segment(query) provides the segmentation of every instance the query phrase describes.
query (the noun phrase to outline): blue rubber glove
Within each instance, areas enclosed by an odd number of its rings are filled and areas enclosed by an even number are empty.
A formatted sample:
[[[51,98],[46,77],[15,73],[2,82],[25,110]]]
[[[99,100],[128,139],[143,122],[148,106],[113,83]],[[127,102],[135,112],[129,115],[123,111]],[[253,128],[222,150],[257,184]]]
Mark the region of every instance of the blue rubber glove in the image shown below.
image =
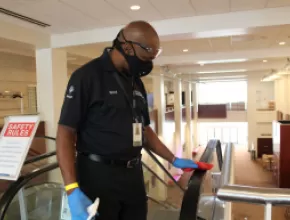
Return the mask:
[[[187,168],[191,168],[195,169],[199,167],[198,166],[196,163],[195,164],[193,160],[188,159],[176,158],[173,163],[173,165],[174,167],[182,169]]]
[[[73,190],[73,191],[68,197],[68,201],[71,214],[72,220],[87,220],[87,219],[89,216],[87,209],[91,204],[92,206],[92,201],[78,188],[77,188]]]

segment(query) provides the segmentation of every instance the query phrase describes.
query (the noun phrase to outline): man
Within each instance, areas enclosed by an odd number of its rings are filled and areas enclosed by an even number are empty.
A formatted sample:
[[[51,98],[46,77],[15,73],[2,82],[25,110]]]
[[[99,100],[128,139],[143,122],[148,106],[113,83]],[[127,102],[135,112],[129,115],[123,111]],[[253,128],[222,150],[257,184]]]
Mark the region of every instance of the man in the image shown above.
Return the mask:
[[[160,52],[159,36],[151,25],[143,21],[134,21],[121,30],[113,44],[113,48],[106,48],[102,56],[93,60],[73,73],[69,81],[59,122],[57,137],[57,155],[68,196],[69,205],[73,220],[86,220],[88,216],[87,208],[96,198],[100,198],[97,220],[146,220],[147,210],[147,199],[144,185],[142,168],[140,164],[142,147],[146,147],[171,163],[178,168],[197,168],[196,164],[191,160],[176,158],[158,138],[151,128],[145,89],[140,77],[149,74],[153,67],[152,61]],[[75,167],[75,154],[77,150],[77,158]]]

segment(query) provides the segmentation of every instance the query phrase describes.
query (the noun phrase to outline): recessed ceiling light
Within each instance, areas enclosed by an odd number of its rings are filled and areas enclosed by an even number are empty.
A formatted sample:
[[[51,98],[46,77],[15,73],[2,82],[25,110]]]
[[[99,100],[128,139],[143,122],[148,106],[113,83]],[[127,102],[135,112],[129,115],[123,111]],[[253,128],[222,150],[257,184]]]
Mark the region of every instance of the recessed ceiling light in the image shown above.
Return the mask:
[[[183,49],[183,52],[188,52],[188,49]]]
[[[248,70],[244,69],[234,69],[232,70],[223,70],[209,71],[200,71],[196,73],[200,74],[204,74],[217,73],[234,73],[241,72],[245,72]]]
[[[196,62],[199,64],[210,64],[225,63],[229,63],[240,62],[244,62],[248,60],[244,58],[241,59],[232,59],[218,60],[214,60],[200,61]]]
[[[279,45],[285,45],[287,43],[285,42],[279,42]]]
[[[264,63],[269,62],[267,60],[263,60]]]
[[[138,5],[132,5],[130,8],[130,9],[135,11],[140,9],[141,7]]]

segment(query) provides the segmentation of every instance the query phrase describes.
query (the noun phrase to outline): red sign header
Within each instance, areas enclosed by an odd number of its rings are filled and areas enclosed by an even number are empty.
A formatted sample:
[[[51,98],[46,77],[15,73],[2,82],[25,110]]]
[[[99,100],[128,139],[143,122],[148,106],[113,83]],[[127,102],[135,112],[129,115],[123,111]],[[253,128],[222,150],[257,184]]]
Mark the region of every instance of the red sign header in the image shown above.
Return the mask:
[[[4,134],[4,137],[30,137],[32,133],[33,129],[35,125],[35,123],[25,122],[17,123],[19,122],[13,122],[9,123]]]

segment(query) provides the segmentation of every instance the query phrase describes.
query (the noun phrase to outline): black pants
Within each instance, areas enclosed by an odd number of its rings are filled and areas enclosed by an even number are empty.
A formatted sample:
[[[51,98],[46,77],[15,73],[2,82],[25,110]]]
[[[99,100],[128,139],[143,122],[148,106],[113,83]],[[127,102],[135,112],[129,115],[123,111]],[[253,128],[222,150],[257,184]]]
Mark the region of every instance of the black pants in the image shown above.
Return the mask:
[[[98,220],[146,220],[147,214],[147,198],[144,183],[143,173],[141,165],[133,168],[128,168],[117,166],[103,164],[92,161],[87,157],[82,155],[78,155],[77,160],[77,172],[80,188],[93,202],[98,196],[100,199],[100,203],[98,211],[100,216],[95,218]]]

